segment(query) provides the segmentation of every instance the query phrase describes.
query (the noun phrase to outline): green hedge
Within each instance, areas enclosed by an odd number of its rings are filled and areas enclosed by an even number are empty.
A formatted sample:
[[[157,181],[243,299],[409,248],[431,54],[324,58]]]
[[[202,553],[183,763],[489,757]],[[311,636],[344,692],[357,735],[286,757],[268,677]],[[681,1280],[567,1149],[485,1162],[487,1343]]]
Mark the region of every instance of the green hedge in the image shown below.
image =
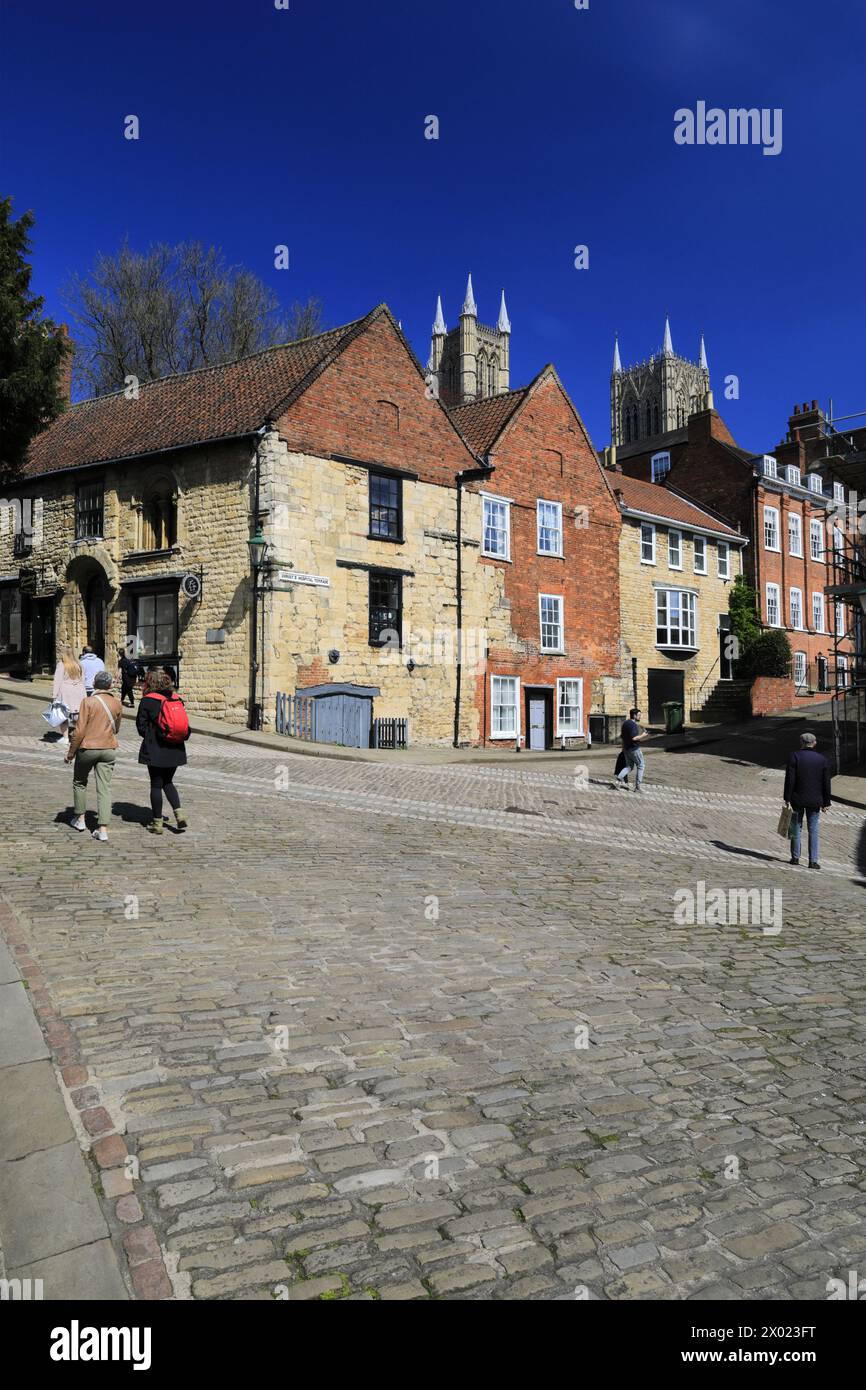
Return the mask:
[[[736,676],[753,680],[759,676],[776,677],[790,677],[792,656],[790,644],[787,636],[784,631],[772,629],[764,631],[751,641],[737,664]]]

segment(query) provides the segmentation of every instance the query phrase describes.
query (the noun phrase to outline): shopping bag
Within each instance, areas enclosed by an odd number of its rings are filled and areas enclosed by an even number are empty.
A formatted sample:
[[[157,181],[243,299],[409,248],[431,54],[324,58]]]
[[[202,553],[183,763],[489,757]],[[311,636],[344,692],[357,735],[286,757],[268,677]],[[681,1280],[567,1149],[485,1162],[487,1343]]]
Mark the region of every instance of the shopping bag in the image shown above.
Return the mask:
[[[615,767],[614,774],[616,776],[625,768],[627,760],[624,750],[621,750],[618,756]]]
[[[55,729],[59,728],[62,724],[68,721],[69,713],[66,706],[61,701],[52,701],[48,708],[43,712],[42,717],[48,723],[51,728]]]
[[[777,829],[777,833],[787,839],[790,835],[790,830],[793,813],[790,807],[784,806],[780,814]]]

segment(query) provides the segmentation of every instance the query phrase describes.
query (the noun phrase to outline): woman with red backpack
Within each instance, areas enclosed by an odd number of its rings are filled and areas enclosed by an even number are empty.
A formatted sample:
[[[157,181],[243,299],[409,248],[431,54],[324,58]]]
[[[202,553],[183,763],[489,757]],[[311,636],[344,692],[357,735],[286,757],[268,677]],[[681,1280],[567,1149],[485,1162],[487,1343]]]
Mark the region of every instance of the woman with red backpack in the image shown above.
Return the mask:
[[[146,827],[153,834],[163,834],[163,792],[174,812],[178,832],[186,831],[188,823],[180,808],[180,798],[173,781],[176,768],[187,763],[185,742],[190,732],[185,706],[175,691],[171,677],[164,669],[149,670],[136,717],[136,727],[143,740],[137,761],[149,767],[152,818]]]

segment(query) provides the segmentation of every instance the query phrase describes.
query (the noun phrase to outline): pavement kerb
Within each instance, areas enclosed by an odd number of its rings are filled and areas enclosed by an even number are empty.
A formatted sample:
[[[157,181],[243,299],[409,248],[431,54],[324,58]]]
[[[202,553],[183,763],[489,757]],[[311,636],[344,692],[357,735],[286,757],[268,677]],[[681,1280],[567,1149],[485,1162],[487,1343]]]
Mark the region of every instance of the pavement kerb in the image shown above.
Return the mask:
[[[518,754],[509,746],[508,751],[430,747],[415,747],[404,751],[347,749],[329,745],[313,744],[267,731],[252,731],[196,715],[190,715],[191,731],[233,742],[306,756],[392,766],[407,765],[415,766],[474,765],[551,766],[568,759],[615,759],[619,746],[613,742],[586,748],[532,752],[524,749]],[[684,735],[654,734],[652,740],[643,746],[647,755],[685,749],[731,737],[744,730],[755,730],[755,721],[751,720],[743,724],[708,725],[688,726]],[[6,692],[46,703],[50,700],[52,689],[51,681],[18,682],[4,676],[0,681],[0,695]],[[792,724],[800,723],[810,716],[794,714],[789,718]],[[124,708],[123,719],[132,720],[136,711]]]
[[[149,1295],[136,1289],[141,1283],[131,1264],[127,1272],[118,1249],[121,1229],[130,1230],[130,1208],[123,1217],[112,1211],[106,1190],[97,1191],[80,1136],[91,1136],[90,1161],[104,1167],[98,1156],[99,1144],[113,1127],[107,1113],[94,1108],[92,1079],[78,1057],[74,1036],[55,1009],[18,917],[0,897],[0,994],[6,1022],[14,1024],[14,1046],[4,1046],[0,1066],[0,1091],[6,1118],[0,1138],[0,1262],[5,1279],[27,1281],[28,1296],[54,1301],[79,1300],[120,1301]],[[172,1297],[167,1277],[157,1297]],[[142,1213],[135,1198],[139,1230]],[[124,1141],[112,1134],[117,1147]]]

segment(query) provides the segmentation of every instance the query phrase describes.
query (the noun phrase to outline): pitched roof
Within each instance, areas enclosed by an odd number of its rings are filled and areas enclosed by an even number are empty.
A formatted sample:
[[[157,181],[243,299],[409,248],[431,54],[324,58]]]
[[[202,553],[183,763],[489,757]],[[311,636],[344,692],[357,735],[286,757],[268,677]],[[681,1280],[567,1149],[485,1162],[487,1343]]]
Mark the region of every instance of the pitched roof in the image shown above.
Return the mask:
[[[483,454],[489,452],[508,422],[529,394],[529,387],[508,392],[495,396],[450,407],[448,413],[468,444],[476,453]]]
[[[741,542],[745,539],[740,533],[717,517],[701,508],[696,502],[662,484],[648,482],[618,473],[609,473],[612,488],[621,493],[624,507],[629,511],[660,518],[690,527],[726,535]]]
[[[306,339],[272,347],[233,361],[141,384],[138,399],[127,399],[123,391],[88,399],[70,407],[31,442],[24,476],[41,475],[103,462],[130,459],[192,444],[252,434],[270,419],[278,417],[343,348],[387,308],[381,304],[364,318]]]

